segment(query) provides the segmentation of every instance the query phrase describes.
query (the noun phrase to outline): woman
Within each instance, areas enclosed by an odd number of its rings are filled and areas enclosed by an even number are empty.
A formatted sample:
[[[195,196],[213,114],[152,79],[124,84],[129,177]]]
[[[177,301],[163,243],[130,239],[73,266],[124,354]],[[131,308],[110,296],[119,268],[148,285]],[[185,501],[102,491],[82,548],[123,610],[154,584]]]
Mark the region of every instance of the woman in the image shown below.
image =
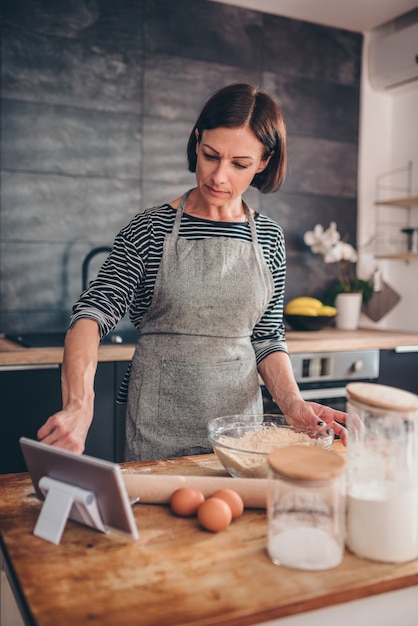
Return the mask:
[[[263,413],[258,373],[290,423],[316,424],[321,421],[330,423],[345,441],[345,429],[333,420],[342,420],[344,415],[327,407],[302,401],[286,348],[283,320],[285,250],[282,230],[273,220],[250,209],[241,196],[251,184],[265,194],[281,188],[286,172],[286,131],[280,111],[271,97],[247,84],[236,84],[221,89],[208,100],[190,134],[187,151],[189,168],[196,175],[196,187],[170,203],[149,209],[135,217],[116,237],[113,248],[97,277],[75,305],[65,343],[62,390],[64,408],[49,419],[37,434],[41,441],[81,453],[93,415],[93,388],[99,340],[112,330],[127,310],[138,332],[138,340],[130,371],[127,401],[125,459],[129,461],[203,453],[210,450],[206,435],[206,423],[213,417],[236,413]]]

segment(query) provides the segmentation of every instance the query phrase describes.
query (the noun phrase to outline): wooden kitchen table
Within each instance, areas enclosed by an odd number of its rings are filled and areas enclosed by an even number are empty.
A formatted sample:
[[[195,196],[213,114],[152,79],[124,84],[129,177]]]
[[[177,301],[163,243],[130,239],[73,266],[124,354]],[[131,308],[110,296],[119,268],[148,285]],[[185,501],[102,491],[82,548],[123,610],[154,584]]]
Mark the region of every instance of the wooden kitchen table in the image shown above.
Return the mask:
[[[176,518],[166,505],[134,504],[134,511],[140,537],[136,542],[114,533],[105,535],[68,521],[60,545],[55,546],[32,534],[42,504],[33,496],[33,489],[28,474],[0,475],[0,521],[1,545],[7,570],[27,623],[41,626],[124,625],[147,626],[245,626],[297,614],[309,619],[310,611],[377,594],[408,587],[416,590],[418,599],[418,580],[418,560],[400,565],[370,562],[359,559],[347,552],[341,565],[332,570],[318,572],[298,571],[273,565],[266,552],[267,515],[264,510],[247,510],[223,532],[213,534],[200,528],[196,519]],[[214,454],[151,462],[126,464],[125,467],[145,473],[225,476]]]

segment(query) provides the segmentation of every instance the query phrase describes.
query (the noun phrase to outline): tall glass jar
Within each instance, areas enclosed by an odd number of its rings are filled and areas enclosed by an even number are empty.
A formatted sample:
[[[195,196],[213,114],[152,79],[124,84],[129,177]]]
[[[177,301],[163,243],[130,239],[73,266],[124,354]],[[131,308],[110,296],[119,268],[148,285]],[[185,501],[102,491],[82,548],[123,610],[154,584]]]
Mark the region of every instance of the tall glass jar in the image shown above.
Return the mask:
[[[388,386],[371,383],[351,383],[347,386],[348,438],[347,461],[347,547],[359,557],[384,562],[404,562],[418,557],[418,397],[411,393]]]
[[[344,551],[345,527],[345,460],[335,452],[324,450],[314,446],[306,446],[292,445],[275,450],[269,456],[270,477],[267,502],[268,524],[268,554],[275,564],[304,570],[322,570],[336,567],[342,560]]]

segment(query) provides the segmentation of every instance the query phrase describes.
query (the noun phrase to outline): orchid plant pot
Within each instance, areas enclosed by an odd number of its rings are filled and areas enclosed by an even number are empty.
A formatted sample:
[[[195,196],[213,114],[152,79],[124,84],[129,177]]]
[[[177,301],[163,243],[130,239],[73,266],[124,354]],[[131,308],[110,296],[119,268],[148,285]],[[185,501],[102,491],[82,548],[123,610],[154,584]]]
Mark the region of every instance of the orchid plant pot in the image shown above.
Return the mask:
[[[362,292],[344,292],[338,294],[335,301],[335,305],[337,309],[336,323],[336,327],[341,330],[354,330],[358,328],[362,303],[363,296]]]

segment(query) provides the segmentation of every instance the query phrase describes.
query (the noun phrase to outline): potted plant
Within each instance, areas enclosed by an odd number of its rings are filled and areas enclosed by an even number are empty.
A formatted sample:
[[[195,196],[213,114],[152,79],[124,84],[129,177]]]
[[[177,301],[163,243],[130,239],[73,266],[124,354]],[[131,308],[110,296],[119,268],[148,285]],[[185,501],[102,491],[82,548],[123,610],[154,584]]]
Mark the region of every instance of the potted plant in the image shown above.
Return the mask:
[[[331,222],[328,228],[324,230],[321,224],[317,224],[312,231],[305,232],[304,241],[314,254],[322,254],[325,263],[337,263],[337,279],[328,290],[323,299],[324,304],[335,306],[338,311],[336,324],[338,328],[353,329],[357,327],[362,303],[367,305],[373,294],[373,287],[368,281],[358,278],[354,269],[358,258],[357,252],[352,245],[342,240],[337,228],[336,222]],[[352,313],[346,313],[346,306]]]

